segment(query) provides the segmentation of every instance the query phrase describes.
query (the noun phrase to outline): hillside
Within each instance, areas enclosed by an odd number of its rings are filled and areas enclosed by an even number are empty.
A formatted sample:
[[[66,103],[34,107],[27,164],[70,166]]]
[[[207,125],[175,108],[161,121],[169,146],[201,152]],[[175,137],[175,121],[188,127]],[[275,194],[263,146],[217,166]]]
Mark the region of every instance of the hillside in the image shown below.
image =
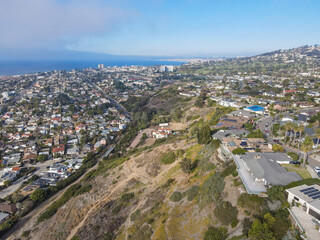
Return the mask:
[[[210,141],[203,144],[198,144],[197,133],[207,125],[213,123],[231,109],[206,105],[201,108],[195,107],[190,104],[181,109],[181,114],[177,115],[173,112],[168,115],[164,114],[173,129],[178,133],[164,140],[156,140],[152,145],[146,146],[141,145],[129,151],[122,156],[115,154],[99,163],[98,168],[88,173],[81,182],[82,190],[78,189],[69,196],[69,200],[57,210],[55,214],[48,216],[48,211],[36,214],[18,231],[9,239],[109,239],[217,239],[210,237],[219,235],[221,239],[245,239],[252,223],[258,217],[264,219],[272,219],[274,223],[269,233],[277,239],[285,235],[290,225],[282,188],[273,190],[272,195],[262,197],[247,195],[233,163],[225,163],[219,159],[217,152],[218,142]],[[163,90],[163,92],[145,103],[144,110],[151,106],[166,105],[163,101],[171,90]],[[178,100],[171,101],[169,96],[167,104],[171,103],[174,110]],[[177,98],[182,102],[186,101],[172,93],[171,97]],[[154,118],[149,124],[155,124],[158,118]]]
[[[250,75],[251,74],[261,74],[273,76],[284,77],[290,76],[294,78],[298,74],[302,74],[307,72],[318,73],[320,65],[320,48],[318,44],[313,46],[304,46],[296,48],[284,50],[278,50],[254,56],[248,57],[231,58],[227,59],[210,60],[193,63],[189,63],[182,66],[179,73],[186,74],[194,74],[206,77],[210,74],[214,75],[221,74],[225,75],[236,74]]]

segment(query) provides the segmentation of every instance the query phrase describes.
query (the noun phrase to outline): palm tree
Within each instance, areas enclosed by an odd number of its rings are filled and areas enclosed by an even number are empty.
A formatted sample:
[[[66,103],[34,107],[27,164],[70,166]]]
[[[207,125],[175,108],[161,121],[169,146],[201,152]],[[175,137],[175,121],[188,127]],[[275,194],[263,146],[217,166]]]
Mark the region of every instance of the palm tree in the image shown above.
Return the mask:
[[[293,147],[295,147],[296,139],[297,132],[299,131],[299,126],[297,124],[293,124],[292,127],[292,129],[294,132]]]
[[[290,122],[287,123],[287,124],[289,132],[290,141],[289,142],[289,147],[291,145],[292,141],[292,133],[294,126],[293,127],[294,124]]]
[[[299,140],[298,149],[300,150],[301,143],[302,139],[302,134],[304,130],[305,129],[303,125],[299,125],[299,131],[298,129],[299,133]]]
[[[288,132],[291,128],[289,123],[285,123],[284,127],[285,133],[285,141],[283,142],[287,143],[287,138]]]
[[[317,143],[316,144],[316,149],[314,153],[314,156],[316,156],[318,148],[320,135],[320,129],[317,129],[316,132]]]
[[[301,146],[302,151],[304,152],[303,167],[305,168],[307,157],[308,159],[308,152],[312,150],[313,144],[313,139],[308,136],[307,136],[303,142]]]

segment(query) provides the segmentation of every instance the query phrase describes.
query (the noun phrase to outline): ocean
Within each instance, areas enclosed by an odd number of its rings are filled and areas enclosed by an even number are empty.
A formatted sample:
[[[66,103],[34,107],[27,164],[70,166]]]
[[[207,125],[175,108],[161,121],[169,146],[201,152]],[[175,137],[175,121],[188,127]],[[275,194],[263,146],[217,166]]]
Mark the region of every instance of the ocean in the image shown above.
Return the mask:
[[[5,61],[0,59],[0,76],[19,75],[30,73],[44,72],[56,70],[69,70],[76,69],[97,68],[99,64],[103,64],[107,67],[108,66],[119,66],[117,67],[125,66],[138,65],[142,66],[165,65],[180,65],[184,62],[171,61],[153,60],[129,60],[122,59],[124,60],[60,60],[62,61],[50,60],[43,61],[37,60],[13,60]]]

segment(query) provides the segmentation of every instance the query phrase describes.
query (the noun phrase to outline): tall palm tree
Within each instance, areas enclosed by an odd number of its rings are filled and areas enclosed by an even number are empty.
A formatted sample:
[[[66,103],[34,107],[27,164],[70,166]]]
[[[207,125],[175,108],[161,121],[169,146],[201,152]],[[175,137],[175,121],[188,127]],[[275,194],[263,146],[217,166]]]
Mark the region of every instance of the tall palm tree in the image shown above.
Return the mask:
[[[293,136],[292,132],[294,127],[293,128],[293,123],[289,122],[288,124],[287,122],[288,127],[290,140],[289,141],[289,146],[290,146],[292,142],[292,136],[293,138],[292,134]]]
[[[298,149],[300,150],[301,143],[302,139],[302,134],[304,131],[305,127],[303,125],[299,125],[299,131],[298,129],[299,133],[299,140]]]
[[[288,133],[289,132],[291,128],[289,123],[285,123],[284,127],[285,133],[285,141],[283,142],[287,143],[287,139]]]
[[[303,142],[301,146],[302,151],[304,152],[303,167],[305,168],[307,157],[308,159],[308,152],[312,150],[313,144],[313,139],[308,136],[307,136]]]
[[[293,124],[292,127],[292,129],[294,132],[293,147],[295,147],[296,141],[296,137],[297,133],[299,130],[299,126],[297,124]]]
[[[316,132],[317,143],[316,144],[316,149],[314,153],[314,156],[316,156],[318,148],[319,142],[320,138],[319,140],[320,136],[320,129],[317,129]]]

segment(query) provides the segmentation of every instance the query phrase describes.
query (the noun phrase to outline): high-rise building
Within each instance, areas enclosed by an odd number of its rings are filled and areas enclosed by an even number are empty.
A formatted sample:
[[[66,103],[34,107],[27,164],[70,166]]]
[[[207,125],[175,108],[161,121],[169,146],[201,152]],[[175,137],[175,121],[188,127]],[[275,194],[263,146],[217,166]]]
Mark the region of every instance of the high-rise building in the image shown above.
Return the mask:
[[[98,64],[98,69],[104,69],[104,64]]]
[[[161,66],[160,67],[160,72],[173,72],[173,68],[174,69],[172,65],[163,65]]]

